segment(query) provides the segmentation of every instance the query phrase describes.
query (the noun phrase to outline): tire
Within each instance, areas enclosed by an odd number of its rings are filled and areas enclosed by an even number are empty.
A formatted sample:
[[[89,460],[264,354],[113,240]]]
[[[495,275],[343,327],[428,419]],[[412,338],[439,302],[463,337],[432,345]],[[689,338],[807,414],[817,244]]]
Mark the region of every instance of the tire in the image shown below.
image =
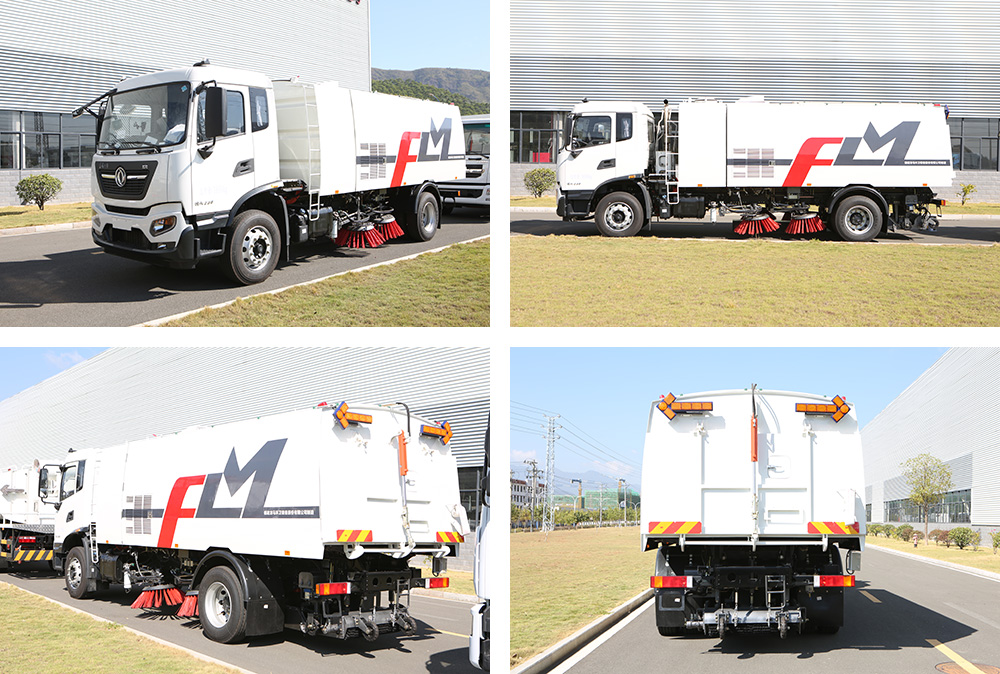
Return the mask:
[[[857,195],[848,197],[839,202],[835,210],[834,221],[834,228],[843,240],[855,242],[865,242],[873,240],[882,230],[883,222],[883,215],[877,204],[871,199],[864,196]]]
[[[635,235],[641,228],[644,222],[643,210],[638,200],[632,195],[626,192],[613,192],[603,197],[598,204],[596,211],[595,219],[598,229],[602,235],[612,237],[623,237]]]
[[[683,636],[685,628],[681,626],[672,627],[668,626],[657,626],[658,631],[660,635],[665,637],[670,636]]]
[[[433,238],[440,223],[441,207],[433,193],[426,191],[418,196],[415,212],[407,215],[405,220],[407,235],[411,240],[421,242],[428,241]]]
[[[258,283],[268,278],[277,265],[281,249],[280,231],[273,218],[266,212],[251,209],[238,214],[229,233],[229,251],[222,257],[224,270],[228,276],[240,284],[247,285]]]
[[[227,566],[215,566],[207,572],[199,585],[198,605],[199,615],[205,635],[214,641],[222,643],[234,643],[244,639],[246,633],[247,611],[242,587],[235,572]]]
[[[82,546],[78,546],[71,549],[64,564],[64,578],[67,590],[71,597],[78,599],[86,598],[91,594],[87,589],[92,579],[91,565]]]

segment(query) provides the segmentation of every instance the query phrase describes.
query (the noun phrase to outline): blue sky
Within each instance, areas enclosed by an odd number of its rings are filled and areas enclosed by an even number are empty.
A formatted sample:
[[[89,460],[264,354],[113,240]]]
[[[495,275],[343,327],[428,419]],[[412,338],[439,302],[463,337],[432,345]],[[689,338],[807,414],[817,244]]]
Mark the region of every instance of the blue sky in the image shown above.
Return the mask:
[[[411,70],[430,67],[478,69],[488,71],[490,67],[490,24],[488,0],[426,0],[418,2],[399,0],[369,0],[371,23],[371,64],[375,68]]]
[[[557,492],[568,493],[564,484],[572,475],[592,470],[614,479],[624,477],[638,489],[645,426],[650,402],[662,394],[745,388],[756,382],[762,388],[807,392],[830,396],[843,395],[854,404],[862,428],[948,350],[943,348],[778,348],[625,348],[515,348],[511,350],[511,467],[520,478],[524,476],[524,459],[535,458],[544,469],[545,454],[541,410],[563,415],[557,422],[565,427],[557,432],[571,445],[556,445],[556,474],[568,478],[557,482]]]
[[[0,348],[0,400],[4,400],[73,366],[107,349],[104,348],[77,348]]]

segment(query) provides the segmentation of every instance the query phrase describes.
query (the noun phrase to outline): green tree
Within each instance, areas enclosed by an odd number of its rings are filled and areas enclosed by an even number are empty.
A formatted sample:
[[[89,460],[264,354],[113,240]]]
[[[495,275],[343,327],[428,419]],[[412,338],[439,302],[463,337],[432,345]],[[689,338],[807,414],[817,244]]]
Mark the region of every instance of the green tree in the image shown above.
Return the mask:
[[[16,195],[25,203],[35,203],[40,210],[44,210],[44,203],[52,199],[62,189],[62,181],[48,174],[40,174],[26,177],[20,180],[15,187]]]
[[[372,82],[372,90],[377,92],[426,100],[433,100],[458,106],[461,115],[489,114],[489,104],[472,101],[466,97],[441,88],[419,83],[413,80],[393,79],[377,80]]]
[[[541,197],[544,192],[555,186],[556,182],[556,175],[553,170],[546,168],[539,168],[527,172],[524,177],[524,184],[532,195],[536,198]]]
[[[909,499],[922,510],[925,527],[925,545],[928,544],[927,536],[929,517],[929,507],[940,501],[943,495],[953,488],[950,466],[928,453],[924,453],[906,460],[901,464],[904,479],[910,491]]]

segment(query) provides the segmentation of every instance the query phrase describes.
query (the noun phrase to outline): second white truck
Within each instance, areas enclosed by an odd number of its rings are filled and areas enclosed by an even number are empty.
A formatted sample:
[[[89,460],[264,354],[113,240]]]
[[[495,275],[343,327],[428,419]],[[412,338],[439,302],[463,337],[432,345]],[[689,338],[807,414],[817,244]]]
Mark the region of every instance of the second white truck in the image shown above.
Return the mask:
[[[443,211],[448,214],[456,207],[474,208],[488,211],[490,204],[490,122],[489,115],[470,115],[462,117],[465,136],[466,168],[465,177],[457,181],[447,181],[440,184],[441,193],[444,200]]]
[[[51,505],[43,503],[39,497],[40,471],[39,461],[29,468],[11,468],[0,470],[0,571],[18,567],[22,564],[37,562],[53,562],[53,540],[56,511]]]
[[[931,187],[950,187],[953,177],[951,143],[945,108],[929,104],[866,103],[777,103],[746,99],[730,103],[713,100],[698,100],[664,105],[658,120],[645,104],[630,102],[586,102],[576,105],[569,117],[566,145],[559,153],[557,213],[566,221],[594,218],[600,233],[609,236],[631,236],[659,221],[688,218],[697,219],[729,213],[741,216],[734,226],[737,234],[753,235],[784,230],[791,235],[810,234],[828,228],[847,241],[870,241],[887,229],[935,229],[938,220],[929,207],[942,205]]]
[[[375,247],[404,233],[414,240],[429,241],[440,225],[442,198],[437,183],[466,175],[462,125],[457,106],[342,88],[335,82],[312,84],[296,81],[273,81],[258,73],[214,66],[203,60],[192,67],[158,72],[127,79],[73,114],[89,111],[97,117],[97,151],[93,160],[93,241],[108,253],[176,268],[191,268],[206,258],[220,258],[225,273],[241,284],[264,281],[293,244],[329,239],[339,246],[355,248]]]
[[[45,466],[44,473],[59,475],[60,489],[44,495],[59,506],[55,527],[55,556],[70,595],[78,600],[117,583],[138,594],[133,608],[166,611],[200,621],[207,638],[228,643],[290,629],[342,639],[361,635],[369,641],[389,632],[413,633],[417,624],[408,610],[410,588],[447,587],[448,579],[439,576],[468,533],[468,519],[460,502],[456,462],[450,448],[451,427],[413,416],[403,404],[373,407],[323,404],[313,408],[209,427],[201,427],[106,448],[71,452],[60,466]],[[425,578],[407,562],[415,555],[431,555],[434,577]]]
[[[852,587],[864,545],[865,523],[863,464],[859,428],[852,404],[838,395],[832,399],[810,394],[752,389],[665,396],[651,404],[642,464],[642,547],[657,554],[650,583],[655,593],[655,622],[663,636],[696,632],[721,637],[729,633],[775,632],[782,636],[808,628],[832,634],[844,624],[844,589]]]

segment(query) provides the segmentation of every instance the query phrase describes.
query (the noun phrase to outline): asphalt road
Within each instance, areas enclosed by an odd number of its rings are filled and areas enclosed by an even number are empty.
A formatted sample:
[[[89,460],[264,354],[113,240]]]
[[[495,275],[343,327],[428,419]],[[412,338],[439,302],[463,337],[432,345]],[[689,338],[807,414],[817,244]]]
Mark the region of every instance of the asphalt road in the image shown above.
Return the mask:
[[[377,249],[339,249],[328,243],[296,246],[291,250],[296,259],[280,265],[264,283],[238,288],[223,275],[216,260],[209,260],[193,270],[174,270],[156,267],[104,253],[92,241],[89,228],[0,237],[0,326],[98,326],[107,327],[130,326],[250,295],[312,280],[353,269],[472,239],[489,234],[489,219],[467,209],[443,218],[442,226],[430,242],[416,243],[394,240]]]
[[[982,666],[983,674],[998,673],[984,666],[1000,667],[1000,604],[996,600],[1000,587],[998,582],[868,548],[855,588],[846,590],[845,624],[836,635],[790,634],[785,640],[769,635],[750,636],[728,635],[723,639],[703,637],[661,637],[656,630],[651,600],[626,624],[590,652],[575,662],[573,657],[552,673],[605,674],[611,671],[638,674],[645,672],[738,672],[742,674],[772,674],[776,672],[823,673],[932,674],[939,671],[963,673],[948,656],[927,640],[936,640],[968,662]]]
[[[939,244],[963,244],[990,245],[1000,242],[1000,219],[944,219],[936,232],[900,231],[880,237],[875,242]],[[599,235],[593,221],[564,222],[553,213],[511,211],[511,234],[542,236],[549,234],[587,237]],[[713,224],[708,221],[680,221],[668,223],[653,223],[652,234],[644,233],[637,236],[655,236],[661,238],[707,239],[720,239],[741,240],[749,237],[736,235],[728,218]],[[822,232],[814,237],[823,240],[839,240],[832,232]],[[777,239],[793,239],[785,235],[765,237]]]
[[[254,638],[243,644],[220,644],[205,638],[198,622],[132,609],[130,605],[136,595],[113,590],[99,593],[94,599],[78,600],[69,597],[62,578],[49,571],[36,570],[48,565],[24,565],[26,570],[0,575],[1,579],[40,595],[53,599],[131,628],[259,674],[294,672],[300,674],[319,672],[326,674],[384,674],[388,672],[428,672],[434,674],[477,673],[468,661],[468,634],[471,628],[471,604],[459,601],[417,596],[412,596],[410,612],[419,626],[414,636],[397,634],[381,635],[374,643],[360,639],[340,640],[323,637],[311,637],[288,629],[278,635]]]

